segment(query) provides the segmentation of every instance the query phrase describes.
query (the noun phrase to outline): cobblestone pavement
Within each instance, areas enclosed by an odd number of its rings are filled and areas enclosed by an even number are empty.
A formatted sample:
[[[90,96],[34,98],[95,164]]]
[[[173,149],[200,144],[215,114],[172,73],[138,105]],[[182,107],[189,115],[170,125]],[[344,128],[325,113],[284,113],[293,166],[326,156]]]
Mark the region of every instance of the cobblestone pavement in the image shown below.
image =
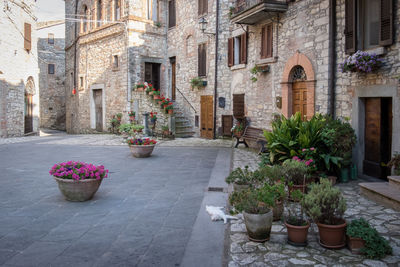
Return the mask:
[[[366,219],[388,240],[393,249],[393,255],[387,256],[379,261],[366,259],[364,256],[354,255],[346,248],[338,250],[329,250],[325,249],[318,244],[317,238],[318,234],[316,226],[313,223],[308,236],[308,246],[304,248],[292,246],[286,243],[287,238],[286,229],[282,222],[274,222],[272,228],[271,239],[264,243],[257,243],[249,241],[246,233],[246,229],[242,217],[237,221],[232,221],[230,229],[229,267],[242,266],[322,266],[369,266],[373,267],[384,266],[400,266],[400,213],[377,204],[361,196],[357,180],[344,184],[337,185],[342,191],[347,201],[347,210],[344,216],[348,221],[354,219],[362,217]],[[258,166],[259,158],[257,154],[247,149],[234,149],[233,162],[233,168],[247,166],[254,170]]]

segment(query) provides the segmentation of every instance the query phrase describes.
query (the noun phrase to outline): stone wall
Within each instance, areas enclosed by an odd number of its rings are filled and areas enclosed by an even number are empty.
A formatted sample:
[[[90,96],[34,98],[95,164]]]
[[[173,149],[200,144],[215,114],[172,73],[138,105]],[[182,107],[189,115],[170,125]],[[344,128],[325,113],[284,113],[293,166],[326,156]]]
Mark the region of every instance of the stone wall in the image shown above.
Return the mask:
[[[1,32],[0,49],[1,53],[0,62],[0,137],[20,136],[24,135],[24,98],[26,90],[33,95],[33,132],[39,132],[39,99],[38,76],[37,40],[35,27],[36,19],[34,15],[35,1],[29,0],[24,3],[26,10],[9,1],[4,1],[0,3],[0,8],[2,11],[0,15]],[[31,51],[24,50],[24,23],[28,23],[32,25]]]

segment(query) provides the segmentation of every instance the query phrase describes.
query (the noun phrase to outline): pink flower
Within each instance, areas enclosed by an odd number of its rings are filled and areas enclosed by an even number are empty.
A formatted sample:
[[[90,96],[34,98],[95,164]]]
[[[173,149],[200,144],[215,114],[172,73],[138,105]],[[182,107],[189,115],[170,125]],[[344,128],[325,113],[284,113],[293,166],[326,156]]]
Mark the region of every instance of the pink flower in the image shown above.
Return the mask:
[[[310,150],[313,151],[316,149],[313,147],[311,147]]]
[[[303,152],[304,152],[308,149],[303,148],[302,151]]]

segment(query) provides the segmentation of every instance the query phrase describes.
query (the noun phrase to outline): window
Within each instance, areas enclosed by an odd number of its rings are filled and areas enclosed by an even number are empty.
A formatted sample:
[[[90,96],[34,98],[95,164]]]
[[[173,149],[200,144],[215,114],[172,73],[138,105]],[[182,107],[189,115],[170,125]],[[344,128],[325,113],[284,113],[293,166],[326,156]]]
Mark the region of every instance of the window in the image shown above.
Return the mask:
[[[24,48],[29,51],[31,50],[31,24],[28,23],[24,23]]]
[[[200,44],[198,47],[198,75],[199,77],[204,76],[206,76],[206,67],[207,51],[207,47],[205,43],[204,44]]]
[[[208,0],[198,0],[198,15],[200,16],[208,13]]]
[[[114,0],[114,20],[119,20],[121,17],[121,4],[120,0]]]
[[[160,68],[161,64],[157,63],[150,63],[146,62],[145,65],[145,82],[147,82],[152,84],[154,88],[159,89],[160,89]]]
[[[82,75],[80,78],[80,84],[79,82],[80,88],[82,88],[84,87],[84,78]]]
[[[245,94],[233,94],[233,116],[238,119],[246,117],[245,116]]]
[[[168,27],[171,28],[176,26],[176,13],[175,4],[175,0],[169,0],[168,4],[169,20]]]
[[[345,49],[347,54],[353,53],[357,50],[365,50],[380,46],[392,45],[393,41],[393,0],[347,0],[345,3]]]
[[[48,64],[48,74],[54,74],[55,72],[55,64]]]
[[[52,33],[48,33],[48,44],[54,44],[54,34]]]
[[[83,15],[82,31],[84,33],[86,33],[88,29],[88,24],[87,20],[89,19],[89,13],[88,9],[86,5],[84,5],[83,9],[83,13],[84,17]]]
[[[100,27],[102,23],[101,22],[102,18],[103,20],[102,13],[103,13],[102,8],[102,1],[100,0],[97,1],[97,6],[96,21],[97,21],[96,23],[97,27]]]
[[[246,64],[247,62],[247,35],[245,32],[244,34],[234,37],[228,39],[228,66],[230,67],[234,65],[242,64]]]
[[[118,69],[119,67],[119,59],[118,55],[113,55],[112,60],[113,69]]]
[[[273,26],[272,24],[268,24],[268,25],[263,26],[261,32],[261,59],[273,57]]]

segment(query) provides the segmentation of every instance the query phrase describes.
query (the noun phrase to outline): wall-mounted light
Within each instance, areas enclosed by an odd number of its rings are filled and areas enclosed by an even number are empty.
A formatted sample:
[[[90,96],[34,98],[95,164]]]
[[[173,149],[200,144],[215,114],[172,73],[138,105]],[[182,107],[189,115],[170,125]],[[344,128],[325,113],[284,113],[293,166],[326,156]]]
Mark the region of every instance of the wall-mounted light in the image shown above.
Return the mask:
[[[199,24],[200,30],[201,30],[203,34],[214,35],[215,35],[215,33],[205,32],[205,31],[207,28],[208,23],[206,19],[204,18],[206,17],[201,17],[199,20]]]

